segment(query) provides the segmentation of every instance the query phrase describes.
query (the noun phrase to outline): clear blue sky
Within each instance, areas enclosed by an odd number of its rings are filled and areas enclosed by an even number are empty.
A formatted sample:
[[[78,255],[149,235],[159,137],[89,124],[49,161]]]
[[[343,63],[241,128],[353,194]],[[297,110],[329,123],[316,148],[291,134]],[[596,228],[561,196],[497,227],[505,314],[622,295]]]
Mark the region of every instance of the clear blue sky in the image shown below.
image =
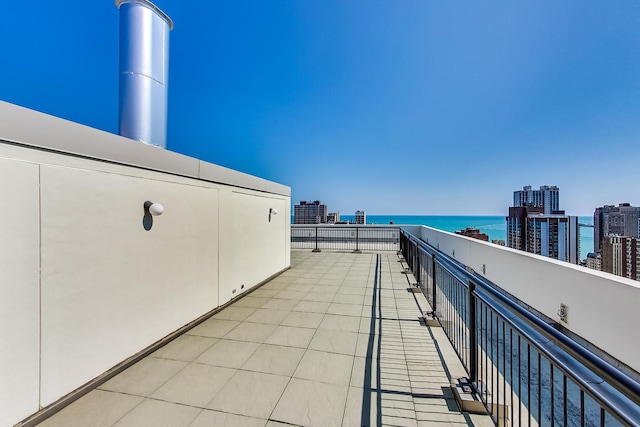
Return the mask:
[[[514,191],[525,185],[559,185],[562,206],[569,214],[590,215],[596,206],[627,201],[640,206],[640,3],[635,0],[610,2],[556,1],[461,2],[413,0],[168,1],[154,2],[174,20],[170,53],[168,149],[292,186],[292,202],[318,198],[345,215],[362,208],[370,214],[506,214]],[[117,133],[119,11],[111,0],[3,1],[1,35],[0,99],[111,132]]]

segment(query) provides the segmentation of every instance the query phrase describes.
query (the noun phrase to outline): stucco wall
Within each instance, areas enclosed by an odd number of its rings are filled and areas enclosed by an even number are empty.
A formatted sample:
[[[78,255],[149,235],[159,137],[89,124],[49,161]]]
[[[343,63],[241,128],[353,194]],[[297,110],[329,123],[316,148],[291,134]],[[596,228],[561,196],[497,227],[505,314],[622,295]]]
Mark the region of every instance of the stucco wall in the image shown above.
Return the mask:
[[[0,426],[12,425],[53,402],[169,334],[290,266],[290,198],[285,187],[241,174],[235,175],[211,165],[201,169],[208,179],[119,163],[106,159],[87,158],[61,151],[54,145],[49,151],[30,141],[2,141],[3,129],[0,125],[0,340]],[[153,225],[145,228],[143,203],[148,200],[164,205],[165,214],[153,218]],[[78,130],[85,139],[111,139],[115,136],[86,128]],[[280,211],[269,222],[269,208]],[[153,155],[158,155],[159,149],[144,146]],[[117,140],[124,146],[139,143]],[[239,186],[228,184],[237,177]]]
[[[10,161],[0,158],[0,379],[0,414],[9,414],[0,418],[0,425],[11,425],[38,409],[39,397],[39,338],[40,334],[39,309],[39,217],[38,166],[30,163]]]

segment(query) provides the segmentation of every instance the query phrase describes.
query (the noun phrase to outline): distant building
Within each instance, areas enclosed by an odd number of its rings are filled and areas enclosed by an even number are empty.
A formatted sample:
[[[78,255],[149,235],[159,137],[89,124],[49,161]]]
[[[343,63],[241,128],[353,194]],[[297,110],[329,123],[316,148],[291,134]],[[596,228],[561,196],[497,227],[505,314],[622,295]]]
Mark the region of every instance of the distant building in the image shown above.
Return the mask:
[[[617,236],[605,236],[601,243],[602,271],[603,271],[634,280],[640,281],[639,266],[640,268],[640,246],[639,239],[635,237]]]
[[[365,224],[367,223],[366,218],[366,213],[367,212],[358,210],[358,211],[355,212],[355,223],[358,224]]]
[[[516,249],[526,251],[527,233],[527,217],[529,213],[538,213],[543,214],[543,209],[540,207],[522,207],[518,206],[509,208],[509,214],[506,219],[507,223],[507,246]]]
[[[491,240],[491,243],[502,246],[506,246],[506,244],[505,240],[499,239],[493,239],[495,240]]]
[[[317,200],[315,201],[301,201],[300,204],[294,206],[294,224],[318,224],[327,222],[327,206]]]
[[[534,215],[527,216],[528,229],[527,240],[527,251],[560,260],[577,264],[579,261],[579,229],[577,216],[555,215]]]
[[[595,209],[594,216],[594,247],[595,251],[600,251],[603,239],[607,236],[617,236],[640,237],[640,207],[636,207],[632,206],[628,203],[621,203],[617,206],[607,205]]]
[[[463,230],[455,231],[455,234],[461,235],[472,238],[488,242],[489,241],[489,237],[486,233],[481,233],[479,229],[468,227],[467,228]]]
[[[513,207],[539,207],[543,208],[543,213],[550,214],[560,209],[559,204],[559,188],[556,186],[540,186],[539,190],[533,190],[531,186],[524,186],[522,190],[514,191],[514,198]]]
[[[327,214],[327,223],[330,224],[336,224],[341,222],[340,219],[340,213],[338,212],[331,212]]]
[[[586,261],[586,267],[590,269],[601,271],[602,269],[601,254],[597,253],[588,253]]]
[[[567,216],[564,211],[560,210],[559,201],[559,187],[546,185],[540,186],[539,190],[533,190],[531,186],[525,186],[522,190],[514,191],[513,206],[509,208],[509,215],[507,219],[507,246],[513,248],[577,264],[579,260],[579,233],[578,218],[574,216]]]

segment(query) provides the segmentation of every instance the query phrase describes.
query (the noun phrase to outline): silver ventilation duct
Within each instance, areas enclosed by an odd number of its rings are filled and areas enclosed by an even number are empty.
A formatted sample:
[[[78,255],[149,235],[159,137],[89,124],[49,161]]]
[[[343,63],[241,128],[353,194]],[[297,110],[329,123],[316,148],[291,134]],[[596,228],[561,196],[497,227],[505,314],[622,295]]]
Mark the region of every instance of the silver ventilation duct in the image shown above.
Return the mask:
[[[120,38],[119,103],[119,134],[128,138],[165,148],[166,144],[169,46],[169,33],[173,27],[171,19],[151,2],[146,0],[115,0],[115,4],[120,10]]]

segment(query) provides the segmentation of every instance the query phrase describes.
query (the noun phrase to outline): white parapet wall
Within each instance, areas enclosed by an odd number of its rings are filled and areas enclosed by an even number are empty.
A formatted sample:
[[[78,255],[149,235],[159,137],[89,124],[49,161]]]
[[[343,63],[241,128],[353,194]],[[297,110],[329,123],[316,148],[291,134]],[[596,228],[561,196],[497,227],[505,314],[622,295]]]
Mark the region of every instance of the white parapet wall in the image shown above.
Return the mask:
[[[290,266],[290,189],[285,186],[6,103],[0,103],[0,309],[0,426],[12,425],[52,403],[192,321],[222,305]],[[161,216],[145,217],[144,201],[160,202],[165,210]],[[278,209],[279,215],[269,215],[270,209]]]
[[[589,269],[576,265],[485,242],[424,226],[402,226],[405,230],[472,269],[540,313],[558,322],[575,334],[640,373],[640,343],[637,339],[637,329],[640,324],[640,282]],[[566,322],[561,322],[559,312],[561,303],[568,307]]]

